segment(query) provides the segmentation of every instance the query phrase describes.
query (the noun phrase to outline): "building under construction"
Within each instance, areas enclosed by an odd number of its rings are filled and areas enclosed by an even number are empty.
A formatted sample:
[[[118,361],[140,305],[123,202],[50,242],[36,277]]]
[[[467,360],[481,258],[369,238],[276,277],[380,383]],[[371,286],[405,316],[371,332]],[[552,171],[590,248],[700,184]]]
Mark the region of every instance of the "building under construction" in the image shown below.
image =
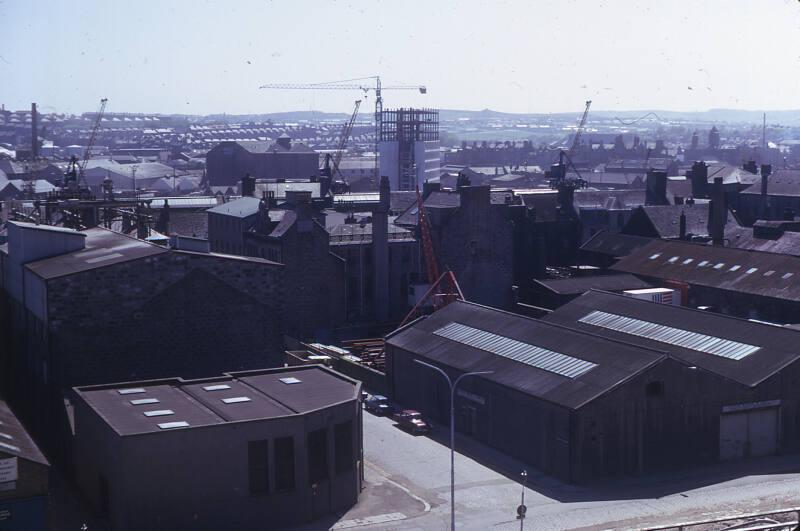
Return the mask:
[[[434,109],[422,109],[402,108],[385,110],[380,113],[379,138],[380,175],[388,177],[392,190],[413,190],[418,187],[422,188],[424,182],[439,175],[440,162],[439,143],[439,111]]]

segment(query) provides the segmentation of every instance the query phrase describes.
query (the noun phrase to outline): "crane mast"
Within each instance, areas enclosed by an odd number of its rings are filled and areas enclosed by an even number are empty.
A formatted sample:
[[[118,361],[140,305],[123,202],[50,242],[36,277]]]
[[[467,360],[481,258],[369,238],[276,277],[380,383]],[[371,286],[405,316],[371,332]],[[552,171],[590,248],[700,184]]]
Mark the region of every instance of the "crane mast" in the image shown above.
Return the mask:
[[[580,145],[580,138],[584,129],[592,101],[588,99],[585,103],[585,109],[580,121],[574,137],[573,142],[568,152],[570,159],[575,155]]]
[[[318,90],[361,90],[366,96],[370,90],[375,92],[375,140],[374,144],[376,177],[380,178],[378,153],[382,123],[382,113],[383,105],[382,90],[415,90],[422,94],[427,94],[427,89],[425,85],[403,85],[383,86],[380,76],[369,76],[369,77],[330,82],[316,83],[273,83],[261,85],[260,89]],[[374,82],[374,86],[361,83],[354,83],[368,80]]]
[[[100,126],[105,110],[108,99],[106,98],[102,98],[100,103],[101,103],[99,110],[97,114],[87,147],[84,154],[83,160],[80,165],[80,177],[83,181],[84,172],[91,154],[91,150],[95,143]]]
[[[339,167],[342,157],[346,148],[346,145],[351,134],[359,109],[362,100],[356,100],[353,112],[349,120],[343,128],[338,148],[333,159],[333,167],[330,178],[333,178],[340,174]]]

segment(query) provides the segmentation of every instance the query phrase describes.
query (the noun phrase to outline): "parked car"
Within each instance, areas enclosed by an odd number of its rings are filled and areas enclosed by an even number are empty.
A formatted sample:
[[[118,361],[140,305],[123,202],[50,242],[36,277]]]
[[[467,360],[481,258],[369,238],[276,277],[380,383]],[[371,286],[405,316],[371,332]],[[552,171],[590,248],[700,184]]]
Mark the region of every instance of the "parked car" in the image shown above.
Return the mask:
[[[364,400],[364,406],[366,410],[378,415],[389,415],[392,410],[391,406],[387,397],[380,395],[373,395]]]
[[[394,415],[394,419],[398,424],[401,427],[413,433],[426,433],[430,431],[430,424],[424,420],[421,413],[415,410],[403,410]]]

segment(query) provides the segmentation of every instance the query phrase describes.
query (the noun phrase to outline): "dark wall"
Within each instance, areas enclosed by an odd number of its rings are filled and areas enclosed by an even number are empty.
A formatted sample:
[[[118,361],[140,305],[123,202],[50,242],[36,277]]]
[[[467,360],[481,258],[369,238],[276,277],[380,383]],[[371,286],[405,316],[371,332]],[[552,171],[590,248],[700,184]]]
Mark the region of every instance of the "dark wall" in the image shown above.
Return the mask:
[[[328,514],[339,514],[357,502],[360,491],[358,460],[361,454],[361,411],[359,402],[355,400],[302,415],[265,420],[239,422],[123,437],[115,435],[96,414],[82,403],[76,407],[75,457],[79,488],[97,513],[101,510],[101,476],[108,480],[110,521],[116,531],[140,529],[260,530],[310,522]],[[294,453],[294,489],[279,490],[276,480],[276,439],[292,436]],[[248,442],[267,441],[267,492],[251,492]],[[318,430],[325,431],[324,460],[326,464],[325,477],[312,484],[309,475],[309,434]],[[350,421],[350,465],[336,469],[336,426]]]
[[[234,186],[248,173],[257,179],[307,179],[312,176],[317,176],[319,172],[319,157],[317,153],[312,151],[251,153],[235,142],[223,142],[209,151],[206,157],[206,170],[210,185],[215,186]]]

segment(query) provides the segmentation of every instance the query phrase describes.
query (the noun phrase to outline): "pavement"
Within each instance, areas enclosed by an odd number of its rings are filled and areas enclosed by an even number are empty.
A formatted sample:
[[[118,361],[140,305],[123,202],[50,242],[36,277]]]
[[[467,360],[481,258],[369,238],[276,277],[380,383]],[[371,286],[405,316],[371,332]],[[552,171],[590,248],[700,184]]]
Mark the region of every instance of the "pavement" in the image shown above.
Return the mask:
[[[466,530],[515,530],[521,528],[515,514],[522,495],[521,470],[528,469],[524,500],[528,510],[522,529],[565,530],[646,529],[656,526],[712,518],[734,518],[740,514],[800,507],[800,455],[776,456],[722,464],[645,477],[628,477],[578,486],[563,483],[468,438],[456,436],[456,528]],[[450,520],[450,479],[448,433],[439,426],[428,436],[414,436],[396,427],[391,420],[364,412],[365,487],[358,504],[330,524],[332,529],[384,530],[415,530],[448,529]]]

